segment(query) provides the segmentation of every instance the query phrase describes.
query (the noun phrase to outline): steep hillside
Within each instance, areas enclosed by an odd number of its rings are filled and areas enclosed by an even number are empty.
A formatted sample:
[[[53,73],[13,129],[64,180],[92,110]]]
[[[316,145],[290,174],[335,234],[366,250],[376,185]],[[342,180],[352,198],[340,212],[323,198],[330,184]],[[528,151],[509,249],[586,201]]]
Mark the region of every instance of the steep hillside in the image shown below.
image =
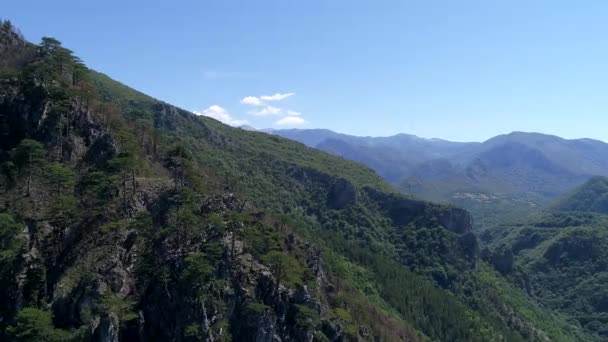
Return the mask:
[[[413,341],[435,340],[452,341],[589,340],[580,327],[540,308],[479,259],[477,238],[471,231],[471,217],[464,209],[418,201],[393,192],[371,169],[276,136],[234,128],[156,100],[89,69],[56,39],[44,38],[38,46],[25,42],[9,24],[1,23],[2,50],[20,56],[3,66],[0,81],[0,155],[2,195],[0,199],[0,339],[10,341],[107,341],[156,340],[179,341],[324,341],[361,340]]]
[[[483,236],[491,245],[490,249],[483,251],[484,258],[494,264],[505,274],[527,291],[531,297],[541,305],[566,317],[569,321],[578,323],[589,334],[601,341],[608,341],[608,294],[605,288],[605,283],[608,278],[608,220],[606,216],[596,214],[571,212],[563,213],[543,214],[533,220],[517,225],[498,227],[487,232]]]
[[[555,204],[552,208],[559,211],[567,211],[594,212],[604,214],[608,214],[608,178],[598,176],[593,178],[573,191],[567,194]]]

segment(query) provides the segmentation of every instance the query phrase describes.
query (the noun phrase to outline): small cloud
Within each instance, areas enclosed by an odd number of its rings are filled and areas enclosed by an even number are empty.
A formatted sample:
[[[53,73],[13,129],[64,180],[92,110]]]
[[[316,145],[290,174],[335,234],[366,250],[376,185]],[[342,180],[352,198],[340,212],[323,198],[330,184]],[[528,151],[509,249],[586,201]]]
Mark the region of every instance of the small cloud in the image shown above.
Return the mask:
[[[303,125],[308,123],[308,122],[299,116],[287,116],[275,122],[276,125],[283,126],[298,126]]]
[[[268,103],[280,101],[295,95],[294,91],[289,93],[276,93],[272,95],[252,96],[247,96],[241,99],[240,103],[254,108],[248,112],[248,114],[259,117],[274,116],[280,117],[281,118],[274,124],[284,126],[296,126],[308,123],[301,117],[302,113],[292,110],[273,106]]]
[[[250,111],[249,113],[255,116],[275,116],[282,115],[283,110],[280,108],[268,105],[266,105],[266,106],[259,110]]]
[[[262,106],[266,105],[266,102],[271,102],[280,101],[296,94],[292,92],[290,93],[276,93],[273,95],[263,95],[258,97],[256,96],[247,96],[243,98],[239,103],[252,106]]]
[[[296,94],[292,92],[291,93],[287,93],[283,94],[279,93],[275,93],[274,95],[265,95],[260,97],[261,100],[266,101],[280,101]]]
[[[223,123],[233,126],[239,126],[247,124],[247,120],[241,120],[233,118],[224,108],[218,105],[212,105],[201,112],[194,111],[194,114],[206,116],[217,120]]]
[[[260,106],[264,105],[260,99],[260,98],[253,96],[246,96],[248,97],[244,97],[240,102],[242,104],[254,106]]]

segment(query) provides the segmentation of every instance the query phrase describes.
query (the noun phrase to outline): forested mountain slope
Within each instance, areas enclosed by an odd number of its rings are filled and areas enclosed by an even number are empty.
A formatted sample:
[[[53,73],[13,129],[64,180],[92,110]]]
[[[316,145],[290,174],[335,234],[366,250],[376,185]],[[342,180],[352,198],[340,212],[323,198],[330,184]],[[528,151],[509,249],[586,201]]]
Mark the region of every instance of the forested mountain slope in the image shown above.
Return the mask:
[[[553,209],[560,211],[570,211],[593,212],[604,214],[608,214],[608,178],[597,176],[591,179],[583,185],[568,193],[553,206]]]
[[[608,296],[605,285],[608,275],[608,217],[592,213],[569,212],[567,213],[546,213],[521,224],[496,227],[482,235],[490,244],[490,248],[482,253],[485,259],[493,263],[508,277],[529,293],[530,297],[546,308],[564,315],[569,321],[578,323],[589,334],[601,341],[608,341]]]
[[[481,236],[489,246],[482,251],[482,258],[493,264],[504,274],[528,293],[532,298],[543,306],[561,314],[582,326],[587,333],[602,341],[608,341],[608,326],[606,318],[608,314],[608,296],[604,285],[608,275],[608,219],[605,200],[608,184],[606,178],[597,176],[548,207],[546,211],[540,211],[527,218],[521,217],[517,223],[498,225],[483,232]]]
[[[465,210],[416,200],[393,192],[371,169],[279,137],[229,127],[209,118],[201,117],[146,96],[88,68],[56,39],[44,38],[38,46],[25,41],[7,21],[0,24],[0,136],[1,191],[0,204],[0,339],[10,341],[113,341],[150,340],[185,341],[331,341],[356,340],[417,341],[499,341],[540,340],[571,341],[591,339],[576,325],[545,311],[479,259],[477,238],[471,231],[471,217]]]
[[[499,223],[534,211],[549,204],[564,193],[583,183],[595,175],[608,175],[608,143],[589,139],[579,139],[569,140],[554,136],[536,133],[515,132],[494,137],[482,143],[459,143],[436,139],[426,139],[404,134],[387,137],[359,137],[340,134],[327,130],[275,130],[270,133],[295,140],[339,156],[365,164],[376,171],[379,175],[405,193],[412,194],[424,199],[450,203],[465,207],[473,213],[478,227]]]

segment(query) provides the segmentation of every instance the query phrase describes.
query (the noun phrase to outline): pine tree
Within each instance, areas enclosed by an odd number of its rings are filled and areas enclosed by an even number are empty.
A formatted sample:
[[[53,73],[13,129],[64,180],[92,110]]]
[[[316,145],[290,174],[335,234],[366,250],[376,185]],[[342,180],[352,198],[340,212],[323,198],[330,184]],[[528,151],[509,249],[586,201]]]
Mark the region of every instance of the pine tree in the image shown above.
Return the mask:
[[[69,188],[74,185],[74,174],[70,168],[61,163],[54,162],[48,165],[46,169],[46,175],[48,180],[51,185],[55,188],[57,196],[61,196],[64,189]]]
[[[20,170],[25,171],[27,179],[26,192],[27,197],[31,194],[31,189],[32,179],[36,171],[40,170],[46,162],[45,157],[45,150],[42,144],[37,141],[29,139],[24,139],[12,152],[13,158]]]

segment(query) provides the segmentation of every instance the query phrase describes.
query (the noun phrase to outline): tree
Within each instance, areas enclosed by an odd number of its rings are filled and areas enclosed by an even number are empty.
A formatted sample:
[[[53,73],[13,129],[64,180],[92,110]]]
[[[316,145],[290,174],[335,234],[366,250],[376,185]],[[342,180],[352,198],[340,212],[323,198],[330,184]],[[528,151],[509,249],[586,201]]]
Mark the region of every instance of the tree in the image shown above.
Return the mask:
[[[41,55],[45,56],[49,56],[50,55],[54,52],[61,48],[61,42],[58,40],[54,38],[50,37],[43,37],[39,46],[39,50]]]
[[[269,264],[277,280],[275,291],[278,292],[280,282],[284,282],[291,286],[294,286],[301,281],[302,271],[303,266],[293,257],[282,251],[271,251],[264,256],[263,260]]]
[[[60,41],[51,37],[43,37],[39,47],[39,55],[44,58],[46,63],[52,67],[53,78],[58,80],[68,86],[72,86],[74,83],[74,75],[79,66],[82,66],[82,61],[78,58],[74,56],[72,51],[62,46]]]
[[[54,199],[53,203],[49,206],[48,213],[48,218],[49,222],[54,226],[59,227],[67,227],[73,224],[77,220],[79,212],[78,211],[78,205],[77,201],[75,197],[71,195],[63,195]]]
[[[12,216],[6,213],[0,213],[0,287],[2,290],[2,295],[0,295],[0,321],[5,322],[13,319],[17,307],[14,298],[19,294],[19,290],[17,280],[17,276],[25,239],[22,238],[21,233],[24,227],[16,222]]]
[[[288,215],[284,214],[279,214],[276,216],[276,220],[274,224],[275,228],[281,233],[283,233],[290,222],[290,219]]]
[[[13,261],[20,253],[23,242],[19,237],[20,234],[23,227],[14,221],[13,217],[6,213],[0,213],[0,276],[2,276],[10,267]]]
[[[244,221],[246,221],[249,217],[248,215],[240,212],[230,211],[227,216],[228,223],[227,227],[231,235],[231,250],[230,254],[232,259],[234,260],[236,252],[236,245],[235,243],[236,239],[236,235],[238,231],[242,226]]]
[[[61,163],[54,162],[48,165],[46,169],[47,171],[47,177],[49,182],[51,186],[55,188],[57,196],[61,196],[63,191],[63,190],[71,188],[74,184],[74,174],[72,170],[68,167]]]
[[[170,218],[171,225],[175,230],[178,247],[180,253],[183,257],[186,252],[186,246],[189,240],[195,235],[201,231],[202,225],[202,219],[193,212],[193,208],[188,205],[184,205],[173,212]]]
[[[62,161],[63,159],[63,150],[64,130],[66,136],[69,135],[70,119],[69,114],[71,111],[71,98],[64,88],[53,88],[49,93],[49,98],[51,99],[51,103],[49,112],[49,116],[53,118],[52,123],[55,127],[50,127],[51,130],[50,135],[54,135],[57,140],[57,160]]]
[[[27,189],[26,193],[28,197],[31,192],[31,184],[34,173],[42,167],[45,163],[45,150],[42,144],[37,141],[29,139],[23,139],[20,143],[12,152],[13,157],[19,169],[26,172],[27,180]]]
[[[106,291],[106,292],[101,298],[99,305],[99,309],[104,313],[108,315],[115,315],[121,325],[125,323],[138,317],[134,310],[134,302],[126,298],[122,298],[117,294],[115,294],[110,291]]]
[[[8,193],[9,189],[13,188],[16,182],[16,176],[17,176],[15,164],[11,160],[3,162],[0,166],[0,172],[2,175],[3,182],[5,193]]]
[[[84,174],[78,184],[77,188],[80,199],[90,216],[94,216],[106,212],[111,209],[111,204],[118,192],[111,178],[107,173],[100,171],[92,171]]]
[[[209,279],[215,269],[213,262],[214,262],[205,252],[196,252],[189,255],[185,258],[185,268],[182,275],[183,279],[188,286],[196,291],[198,296],[204,295],[203,286]]]
[[[98,109],[101,114],[102,114],[104,122],[104,126],[106,126],[110,132],[116,129],[124,124],[121,118],[121,110],[117,105],[113,104],[105,103],[101,103]]]
[[[152,124],[149,120],[143,118],[139,118],[137,119],[136,119],[134,124],[137,131],[138,138],[139,144],[140,146],[144,146],[147,138],[150,136],[153,129],[153,125]]]
[[[130,226],[128,221],[116,221],[115,222],[111,222],[103,225],[99,228],[104,232],[109,232],[115,240],[117,239],[121,231]]]
[[[14,31],[14,26],[13,26],[11,21],[9,20],[0,20],[0,22],[2,30],[7,31]]]
[[[173,172],[174,185],[176,189],[184,185],[185,183],[185,170],[190,166],[192,157],[185,148],[181,145],[177,145],[172,149],[168,152],[168,156],[167,160],[168,168]]]
[[[116,157],[109,161],[108,165],[113,172],[119,172],[122,177],[123,209],[126,213],[127,205],[127,186],[130,177],[131,189],[131,198],[135,195],[137,188],[136,177],[136,171],[142,169],[142,161],[140,157],[140,151],[137,142],[136,137],[127,127],[123,126],[122,118],[119,118],[119,121],[113,134],[117,141],[121,151]]]
[[[76,84],[77,88],[76,91],[76,95],[80,98],[80,102],[85,104],[84,105],[87,112],[94,106],[95,100],[97,97],[96,89],[93,83],[85,79],[79,79]]]
[[[15,341],[22,342],[55,342],[64,341],[68,338],[69,334],[66,330],[57,329],[53,326],[51,313],[35,308],[24,308],[18,312],[15,324],[7,329],[8,333],[15,338]]]

